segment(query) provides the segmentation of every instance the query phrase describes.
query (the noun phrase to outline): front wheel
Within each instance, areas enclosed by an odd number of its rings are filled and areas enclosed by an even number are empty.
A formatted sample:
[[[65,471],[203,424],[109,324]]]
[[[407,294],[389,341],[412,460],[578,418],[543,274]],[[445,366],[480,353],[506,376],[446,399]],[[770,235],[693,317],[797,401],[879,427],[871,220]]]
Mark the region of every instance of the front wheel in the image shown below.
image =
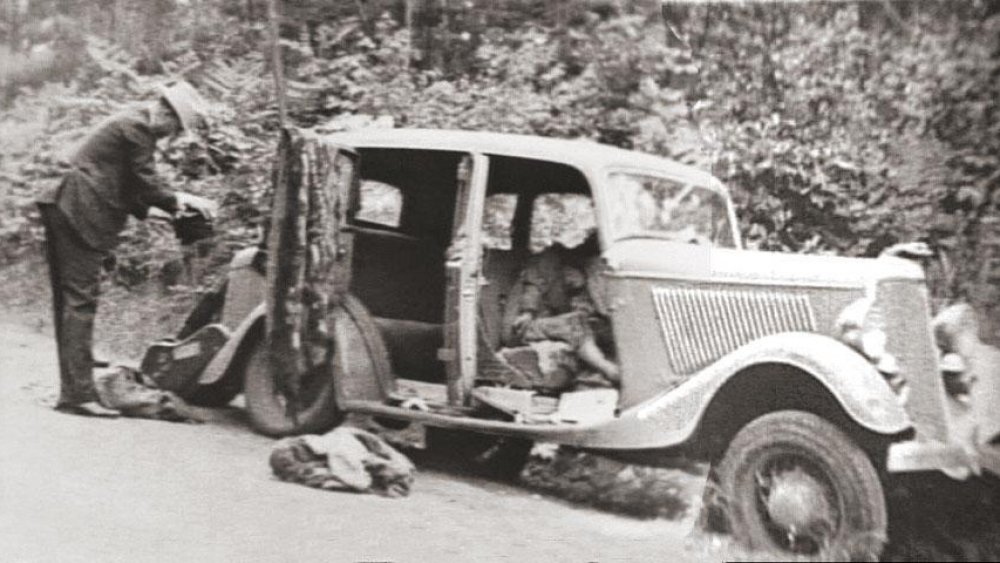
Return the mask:
[[[300,382],[297,396],[291,398],[281,389],[272,373],[265,343],[262,338],[254,344],[247,359],[244,377],[244,391],[247,411],[253,428],[263,434],[276,437],[309,433],[323,433],[334,427],[341,417],[337,407],[333,381],[332,365],[324,363],[304,374]]]
[[[888,519],[885,499],[879,475],[866,453],[838,427],[814,414],[798,411],[779,411],[759,417],[744,427],[731,442],[717,468],[717,495],[734,538],[749,548],[760,551],[859,559],[877,559],[886,540]]]

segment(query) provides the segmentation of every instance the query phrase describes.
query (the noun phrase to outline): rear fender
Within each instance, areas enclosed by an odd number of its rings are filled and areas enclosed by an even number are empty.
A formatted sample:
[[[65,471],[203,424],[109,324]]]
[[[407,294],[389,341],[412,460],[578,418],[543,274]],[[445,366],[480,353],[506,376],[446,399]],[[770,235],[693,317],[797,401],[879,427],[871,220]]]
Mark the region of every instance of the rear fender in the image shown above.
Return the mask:
[[[226,374],[243,342],[258,323],[263,323],[266,315],[266,303],[259,303],[240,323],[232,333],[230,338],[215,356],[201,374],[198,380],[198,385],[209,385],[217,382]]]

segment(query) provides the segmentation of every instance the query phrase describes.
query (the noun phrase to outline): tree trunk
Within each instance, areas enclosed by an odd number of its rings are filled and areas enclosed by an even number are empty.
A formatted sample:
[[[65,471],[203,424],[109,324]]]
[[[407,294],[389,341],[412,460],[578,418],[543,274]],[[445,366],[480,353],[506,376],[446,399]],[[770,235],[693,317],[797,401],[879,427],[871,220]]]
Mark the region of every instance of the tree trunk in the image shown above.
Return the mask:
[[[108,37],[117,40],[118,25],[122,15],[124,0],[114,0],[110,10],[108,23],[109,27],[108,32]]]
[[[167,49],[168,33],[172,26],[173,13],[176,8],[173,0],[146,0],[143,7],[139,8],[142,18],[141,32],[144,37],[131,39],[139,39],[139,44],[144,46],[147,69],[152,72],[161,72],[163,56]]]
[[[359,19],[364,33],[370,37],[374,37],[375,33],[375,27],[369,12],[366,0],[355,0],[355,3]]]
[[[690,46],[690,31],[685,29],[689,13],[689,6],[671,2],[663,3],[661,17],[666,28],[667,38],[667,44],[672,47],[683,47]],[[707,11],[711,7],[706,7]]]
[[[448,0],[440,0],[440,25],[438,26],[437,43],[435,50],[434,67],[447,73],[449,70],[449,66],[451,43],[451,24],[450,9]]]
[[[30,7],[29,0],[7,0],[6,19],[8,23],[9,31],[8,39],[11,52],[15,53],[21,50],[22,44],[22,31],[27,18]]]
[[[277,102],[280,124],[284,127],[287,123],[287,106],[285,76],[280,41],[280,15],[277,4],[277,0],[268,0],[268,20],[270,36],[270,52],[266,56],[270,61],[275,87],[275,98]]]
[[[428,0],[406,0],[406,17],[410,40],[410,63],[418,66],[422,66],[427,57],[432,35],[430,11],[427,4]]]

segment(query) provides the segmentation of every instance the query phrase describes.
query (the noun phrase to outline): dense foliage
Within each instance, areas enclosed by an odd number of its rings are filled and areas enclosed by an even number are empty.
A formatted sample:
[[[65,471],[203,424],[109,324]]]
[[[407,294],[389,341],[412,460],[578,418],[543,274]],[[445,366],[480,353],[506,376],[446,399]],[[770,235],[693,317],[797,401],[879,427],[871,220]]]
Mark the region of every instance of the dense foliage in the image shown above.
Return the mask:
[[[996,222],[1000,192],[1000,26],[996,4],[959,6],[952,14],[945,10],[954,6],[904,4],[906,17],[895,11],[873,22],[865,10],[834,6],[808,13],[771,9],[693,14],[687,23],[705,36],[690,38],[701,45],[697,59],[704,63],[699,99],[711,104],[696,119],[711,124],[716,135],[716,171],[736,188],[743,229],[751,245],[777,250],[827,251],[870,256],[896,241],[922,239],[943,252],[932,266],[932,289],[940,300],[969,299],[992,312],[991,338],[997,338],[996,312],[1000,231]],[[760,33],[745,33],[757,23]]]
[[[285,0],[282,33],[292,118],[299,124],[338,128],[379,115],[399,126],[452,127],[588,138],[669,156],[710,168],[733,188],[745,239],[751,248],[870,255],[898,240],[925,239],[945,252],[932,269],[935,295],[942,300],[968,299],[1000,318],[1000,237],[996,210],[1000,196],[1000,2],[879,2],[790,5],[668,2],[661,13],[658,2],[592,1],[412,1],[331,2]],[[57,178],[61,153],[102,115],[144,95],[165,76],[183,74],[219,104],[215,132],[206,144],[177,141],[165,150],[163,170],[175,184],[222,200],[227,248],[253,240],[263,206],[277,121],[267,64],[266,3],[255,0],[157,0],[153,11],[137,0],[79,2],[21,0],[0,32],[12,60],[28,61],[49,49],[59,64],[25,64],[3,78],[7,106],[0,116],[5,134],[0,146],[0,231],[5,256],[14,257],[38,241],[38,231],[29,201],[43,179]],[[171,258],[154,240],[168,235],[157,226],[133,226],[121,254],[120,281],[135,284]]]

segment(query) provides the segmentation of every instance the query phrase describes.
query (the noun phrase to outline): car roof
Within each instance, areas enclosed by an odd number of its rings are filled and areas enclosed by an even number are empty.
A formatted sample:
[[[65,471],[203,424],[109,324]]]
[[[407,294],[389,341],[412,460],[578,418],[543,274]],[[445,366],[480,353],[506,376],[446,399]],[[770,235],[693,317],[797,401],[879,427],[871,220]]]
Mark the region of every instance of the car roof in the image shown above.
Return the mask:
[[[631,151],[584,139],[571,140],[527,135],[463,130],[388,128],[367,128],[329,134],[322,136],[328,141],[360,149],[367,148],[386,148],[436,150],[470,152],[558,162],[571,165],[586,171],[617,167],[629,167],[662,171],[687,181],[704,185],[718,185],[717,181],[705,171],[668,159],[635,151]]]

